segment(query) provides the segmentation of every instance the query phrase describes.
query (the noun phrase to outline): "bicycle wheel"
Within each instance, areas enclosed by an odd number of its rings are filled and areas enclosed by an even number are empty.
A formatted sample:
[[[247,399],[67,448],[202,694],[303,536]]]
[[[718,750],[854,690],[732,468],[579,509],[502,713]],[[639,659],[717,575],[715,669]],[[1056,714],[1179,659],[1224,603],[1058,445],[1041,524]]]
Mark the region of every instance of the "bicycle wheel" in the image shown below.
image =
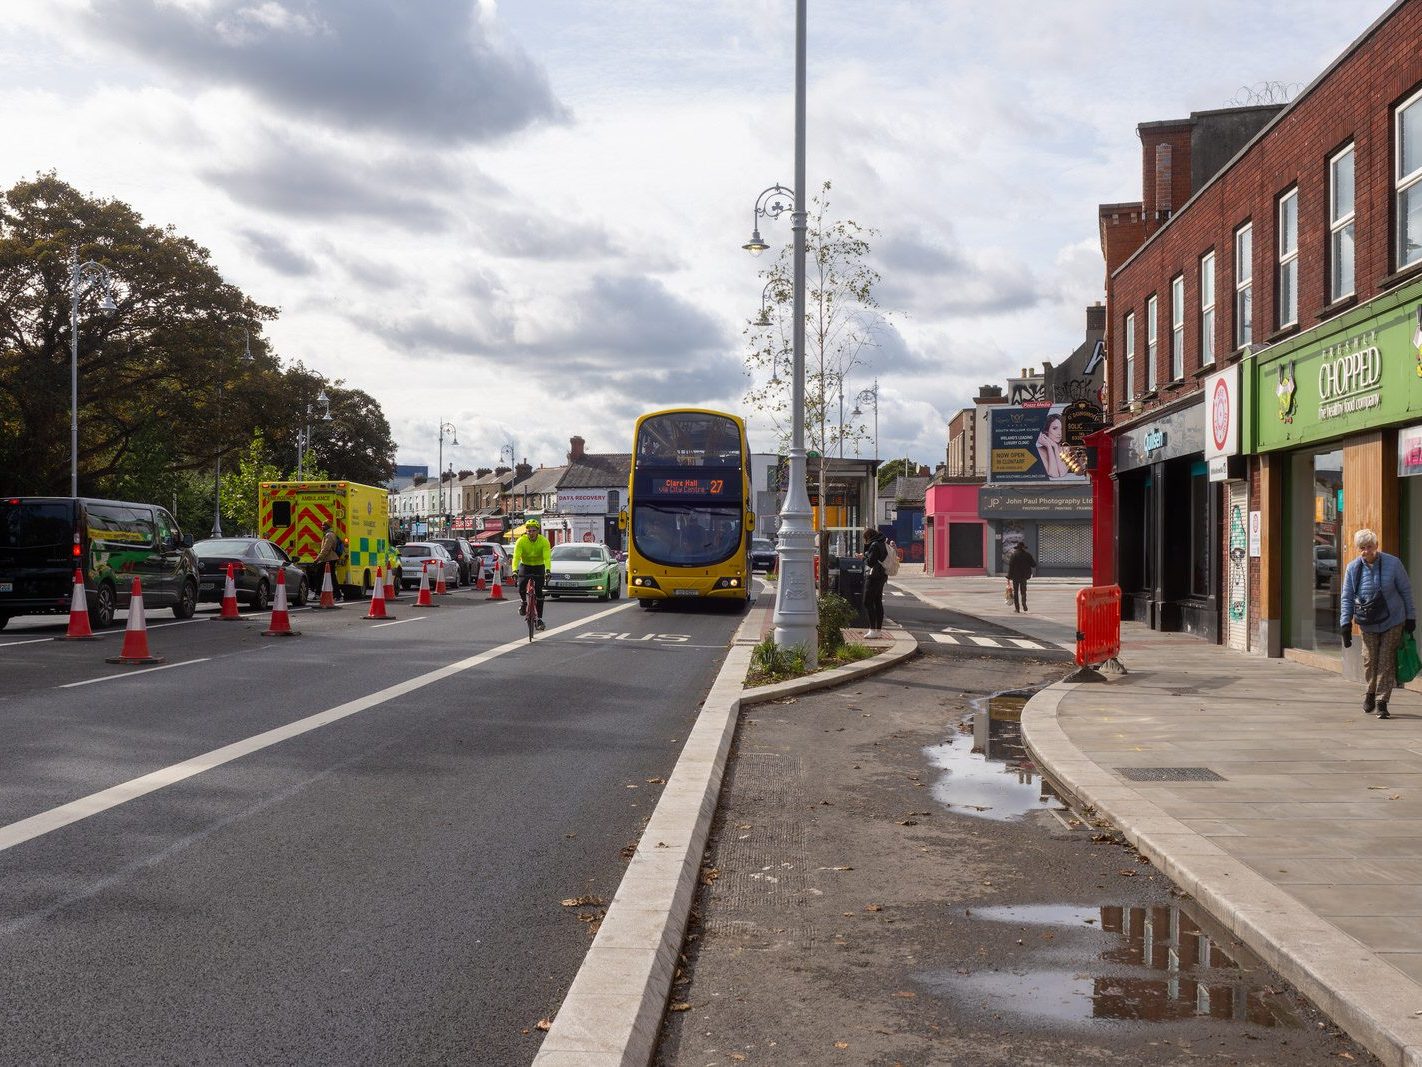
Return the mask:
[[[525,602],[525,614],[528,630],[528,638],[530,643],[534,640],[538,619],[536,598],[533,594],[534,586],[530,582]]]

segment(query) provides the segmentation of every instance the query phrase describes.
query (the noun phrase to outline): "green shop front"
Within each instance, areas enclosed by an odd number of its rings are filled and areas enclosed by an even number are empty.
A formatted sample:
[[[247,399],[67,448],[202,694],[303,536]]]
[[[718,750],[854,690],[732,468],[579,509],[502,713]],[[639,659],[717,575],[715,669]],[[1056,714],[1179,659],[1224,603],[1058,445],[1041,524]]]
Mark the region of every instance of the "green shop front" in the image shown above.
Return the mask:
[[[1399,555],[1411,575],[1422,575],[1422,281],[1399,289],[1246,358],[1253,366],[1242,427],[1247,450],[1258,454],[1258,489],[1253,506],[1262,511],[1263,549],[1260,562],[1258,615],[1264,646],[1271,652],[1356,673],[1358,645],[1345,656],[1338,622],[1342,578],[1353,551],[1353,532],[1366,527],[1377,532],[1384,550]]]

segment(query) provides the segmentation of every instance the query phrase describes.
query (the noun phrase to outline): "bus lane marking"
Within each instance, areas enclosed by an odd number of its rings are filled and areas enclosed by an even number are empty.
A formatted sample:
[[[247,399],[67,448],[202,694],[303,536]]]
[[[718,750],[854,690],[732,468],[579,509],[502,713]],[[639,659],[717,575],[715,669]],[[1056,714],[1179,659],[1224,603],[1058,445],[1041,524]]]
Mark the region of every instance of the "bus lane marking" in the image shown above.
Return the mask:
[[[55,688],[72,688],[104,682],[124,679],[135,676],[192,664],[210,661],[210,657],[200,658],[127,672],[119,673],[61,685]]]
[[[388,702],[508,654],[538,647],[523,637],[277,728],[246,738],[0,827],[0,852],[255,753]],[[549,629],[545,636],[555,635],[632,607],[630,600],[589,617]]]
[[[377,624],[370,629],[381,628],[386,626],[399,625],[409,622],[420,621],[424,621],[429,616],[416,616],[405,619],[395,620]]]

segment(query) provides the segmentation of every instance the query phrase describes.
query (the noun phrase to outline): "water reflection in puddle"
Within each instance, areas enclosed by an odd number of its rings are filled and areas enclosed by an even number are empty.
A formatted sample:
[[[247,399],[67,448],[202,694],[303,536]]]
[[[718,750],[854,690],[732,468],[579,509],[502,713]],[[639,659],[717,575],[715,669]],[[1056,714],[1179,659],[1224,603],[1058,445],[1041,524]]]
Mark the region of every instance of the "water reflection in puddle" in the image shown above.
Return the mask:
[[[1264,973],[1259,960],[1242,947],[1222,948],[1179,907],[1033,905],[1029,906],[972,909],[972,921],[1018,927],[1033,957],[1022,971],[932,972],[918,978],[933,993],[959,998],[997,1013],[1058,1023],[1167,1022],[1205,1016],[1269,1027],[1298,1027],[1302,1024],[1287,1004],[1262,984]]]
[[[934,799],[958,812],[998,820],[1018,819],[1031,811],[1065,808],[1042,777],[1022,744],[1020,717],[1029,695],[1021,692],[1005,692],[974,702],[974,712],[963,722],[961,734],[924,750],[932,765],[946,772],[933,786]]]

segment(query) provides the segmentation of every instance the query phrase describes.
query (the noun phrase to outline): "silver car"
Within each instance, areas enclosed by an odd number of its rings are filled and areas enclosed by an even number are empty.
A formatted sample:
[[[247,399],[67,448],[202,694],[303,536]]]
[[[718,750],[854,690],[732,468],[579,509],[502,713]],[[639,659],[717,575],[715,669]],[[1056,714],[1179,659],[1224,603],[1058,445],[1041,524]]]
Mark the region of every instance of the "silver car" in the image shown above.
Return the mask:
[[[437,564],[442,561],[444,565],[447,585],[457,583],[458,565],[442,545],[432,542],[408,542],[399,546],[402,588],[407,589],[418,586],[423,568],[429,564]],[[437,575],[431,573],[430,582],[432,587],[436,579]]]

